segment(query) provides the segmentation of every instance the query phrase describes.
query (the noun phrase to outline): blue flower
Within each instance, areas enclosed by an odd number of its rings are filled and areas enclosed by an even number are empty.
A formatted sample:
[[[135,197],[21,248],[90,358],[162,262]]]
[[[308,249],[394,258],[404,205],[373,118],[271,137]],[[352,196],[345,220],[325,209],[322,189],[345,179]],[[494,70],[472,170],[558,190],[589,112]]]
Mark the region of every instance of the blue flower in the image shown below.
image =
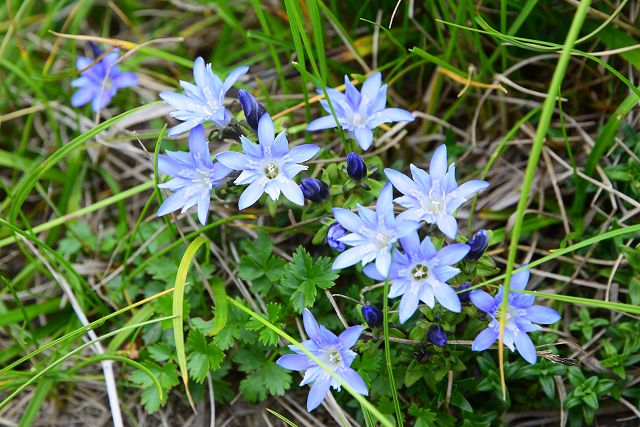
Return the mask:
[[[447,335],[442,327],[438,325],[431,325],[426,334],[427,340],[431,343],[436,346],[442,347],[446,346],[447,342]]]
[[[398,216],[402,219],[420,221],[422,220],[430,224],[436,224],[442,233],[450,239],[455,239],[457,234],[457,224],[454,214],[459,207],[475,194],[489,186],[489,182],[478,180],[472,180],[458,186],[455,177],[455,167],[453,163],[447,168],[447,154],[445,145],[441,145],[435,151],[431,160],[429,173],[410,164],[413,180],[401,173],[392,169],[385,169],[385,173],[390,181],[404,196],[397,198],[396,203],[408,209]]]
[[[378,307],[368,304],[362,306],[361,309],[362,314],[367,324],[371,328],[377,328],[381,326],[383,321],[383,314]]]
[[[460,269],[451,266],[465,257],[469,250],[468,246],[464,244],[453,244],[447,245],[437,251],[431,240],[427,235],[421,243],[418,234],[415,230],[400,239],[404,254],[399,251],[394,252],[389,278],[391,285],[388,298],[402,297],[399,308],[399,314],[400,322],[403,323],[411,317],[416,310],[420,300],[433,309],[436,300],[447,309],[453,312],[461,312],[461,303],[455,290],[445,282],[460,273]],[[377,270],[368,266],[364,269],[364,273],[373,279],[380,280],[386,279]]]
[[[486,230],[479,230],[469,239],[467,243],[471,248],[468,254],[465,259],[472,262],[476,262],[484,253],[488,246],[489,240],[489,236]]]
[[[303,178],[301,181],[300,187],[305,198],[313,202],[318,203],[328,200],[331,196],[329,186],[324,182],[315,178]]]
[[[238,98],[242,106],[245,116],[247,122],[255,132],[258,128],[259,119],[267,112],[264,106],[256,100],[256,98],[249,92],[243,89],[238,89]]]
[[[347,162],[347,173],[350,178],[355,181],[358,182],[362,180],[367,177],[367,168],[366,164],[361,157],[360,157],[355,153],[351,152],[346,156]]]
[[[230,72],[224,82],[212,71],[211,64],[205,64],[202,57],[197,57],[194,63],[193,73],[196,85],[180,80],[181,87],[185,90],[185,94],[170,92],[162,92],[158,95],[175,109],[170,116],[185,122],[169,129],[168,136],[173,137],[189,130],[202,123],[211,122],[223,129],[227,126],[231,118],[231,114],[224,106],[224,98],[227,91],[234,85],[236,81],[248,71],[249,67],[243,66],[237,68]]]
[[[357,355],[351,349],[356,343],[364,328],[360,326],[353,326],[348,328],[338,336],[318,324],[310,311],[306,308],[303,313],[303,320],[305,331],[310,339],[300,344],[330,368],[355,391],[364,396],[368,396],[368,390],[364,381],[357,372],[349,367]],[[300,385],[305,385],[313,382],[307,401],[307,410],[310,412],[319,406],[329,391],[330,387],[340,390],[340,383],[297,347],[290,344],[289,348],[296,354],[284,355],[275,362],[286,369],[298,371],[305,371],[303,380]]]
[[[205,226],[210,202],[210,192],[224,183],[224,179],[232,170],[218,162],[213,163],[209,152],[208,145],[202,125],[198,125],[191,130],[189,137],[189,152],[175,151],[166,151],[166,155],[159,155],[158,160],[158,171],[174,178],[157,186],[161,188],[166,188],[174,192],[160,207],[157,215],[161,216],[180,209],[182,214],[197,203],[198,207],[198,217],[201,224]]]
[[[284,130],[274,138],[274,123],[268,114],[264,114],[259,121],[258,128],[258,134],[259,144],[255,144],[245,137],[241,136],[242,145],[244,153],[228,151],[217,155],[217,160],[224,165],[234,170],[243,171],[234,182],[237,185],[250,184],[244,191],[239,200],[239,209],[244,209],[254,204],[265,191],[273,200],[277,200],[281,192],[292,202],[300,206],[304,205],[304,197],[301,189],[292,179],[295,175],[308,168],[297,163],[306,161],[316,155],[320,148],[312,144],[305,144],[297,146],[289,150],[287,139]]]
[[[78,57],[76,63],[77,70],[84,70],[79,77],[71,82],[71,87],[76,87],[79,89],[72,95],[71,102],[72,106],[77,107],[84,105],[90,102],[92,103],[92,110],[95,112],[99,111],[106,107],[118,90],[136,85],[138,82],[136,75],[130,72],[124,72],[115,64],[119,57],[118,49],[114,49],[111,53],[106,54],[101,60],[94,64],[94,59],[83,57]]]
[[[470,301],[470,292],[472,292],[468,289],[471,287],[471,283],[467,281],[459,285],[457,289],[456,290],[458,296],[462,304],[468,304]]]
[[[348,231],[344,228],[337,222],[333,222],[329,227],[327,231],[327,242],[329,246],[333,249],[341,252],[346,249],[346,245],[339,240],[341,238],[347,235]]]
[[[530,277],[530,272],[526,270],[513,275],[511,281],[511,291],[508,297],[508,304],[506,314],[504,336],[504,344],[514,352],[514,347],[529,364],[535,364],[537,360],[536,350],[527,333],[541,329],[534,323],[545,324],[552,324],[560,320],[561,316],[556,310],[545,306],[533,305],[535,295],[525,294],[513,291],[524,290]],[[479,333],[472,343],[472,351],[482,351],[488,349],[499,338],[500,317],[501,313],[500,308],[505,293],[502,285],[494,298],[482,290],[475,290],[471,292],[470,299],[477,308],[489,314],[491,321],[486,329]]]
[[[347,209],[339,208],[334,208],[333,213],[337,221],[351,233],[337,240],[353,247],[345,251],[337,257],[332,265],[332,269],[342,269],[353,265],[361,261],[363,266],[374,260],[373,268],[384,278],[388,274],[391,263],[391,251],[394,244],[397,240],[417,230],[421,225],[416,221],[402,221],[394,217],[392,198],[392,187],[388,182],[380,192],[376,205],[376,212],[364,206],[357,205],[359,216]]]
[[[382,85],[381,74],[377,72],[369,76],[363,84],[360,93],[351,83],[347,75],[345,81],[346,90],[344,94],[334,89],[327,88],[327,93],[337,117],[339,125],[353,138],[363,150],[367,150],[373,143],[373,129],[384,123],[391,122],[410,122],[415,119],[408,111],[397,108],[386,108],[386,99],[387,85]],[[312,121],[307,127],[307,131],[314,131],[333,128],[337,125],[326,100],[320,100],[321,105],[329,115]]]

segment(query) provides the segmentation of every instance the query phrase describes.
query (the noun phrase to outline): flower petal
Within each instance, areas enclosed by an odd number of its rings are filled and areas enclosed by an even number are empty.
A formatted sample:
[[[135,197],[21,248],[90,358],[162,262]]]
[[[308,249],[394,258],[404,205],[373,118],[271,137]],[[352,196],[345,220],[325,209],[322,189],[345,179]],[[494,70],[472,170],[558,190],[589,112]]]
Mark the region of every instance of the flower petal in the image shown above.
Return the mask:
[[[387,168],[383,171],[391,183],[397,190],[403,194],[409,194],[420,193],[420,189],[417,187],[416,183],[407,176],[402,173],[390,168]]]
[[[479,309],[489,314],[493,314],[495,310],[497,303],[495,298],[494,298],[484,291],[480,290],[474,290],[470,292],[470,298],[473,304]]]
[[[358,144],[362,149],[362,150],[366,150],[370,148],[373,142],[373,131],[366,127],[357,127],[354,132],[354,138]]]
[[[497,328],[488,327],[478,334],[472,343],[472,351],[483,351],[491,347],[498,338],[499,333]]]
[[[285,197],[293,203],[303,207],[304,204],[304,196],[299,186],[293,181],[281,175],[279,175],[275,180]]]
[[[376,264],[370,264],[366,266],[365,266],[363,270],[363,273],[374,280],[383,281],[387,278],[386,277],[380,274],[377,269],[375,265]]]
[[[258,138],[261,145],[266,146],[271,146],[274,140],[275,133],[274,124],[269,114],[264,114],[260,119],[258,125]]]
[[[451,265],[461,260],[466,256],[470,249],[469,245],[457,243],[447,245],[437,252],[437,258],[440,262],[440,265]]]
[[[401,246],[407,256],[412,259],[420,257],[420,240],[417,231],[414,231],[400,239]]]
[[[306,370],[310,368],[314,365],[313,361],[307,356],[302,354],[288,354],[280,357],[275,363],[286,369],[297,371],[301,371]]]
[[[200,222],[203,226],[206,225],[210,203],[210,195],[209,191],[203,191],[198,200],[198,218]]]
[[[249,160],[246,155],[238,152],[230,151],[225,152],[216,154],[216,160],[223,165],[231,169],[236,170],[243,170],[248,169],[249,164]]]
[[[304,162],[310,159],[314,156],[320,151],[320,147],[316,145],[312,144],[304,144],[291,148],[289,152],[289,158],[291,162],[298,163]]]
[[[189,150],[195,161],[198,166],[212,167],[211,156],[208,147],[208,145],[203,126],[200,124],[191,129],[188,140]]]
[[[348,328],[340,334],[338,338],[339,342],[343,345],[345,349],[349,349],[354,346],[357,342],[365,327],[359,325],[357,326],[353,326]]]
[[[437,225],[440,231],[447,237],[455,241],[457,234],[457,228],[458,230],[456,219],[451,215],[439,215],[437,221]]]
[[[510,283],[510,288],[516,290],[523,290],[525,289],[530,277],[530,270],[525,270],[512,275]]]
[[[514,334],[514,341],[517,349],[520,354],[525,360],[531,364],[535,364],[537,360],[537,356],[535,348],[532,341],[526,333],[522,332],[517,332],[519,333]]]
[[[489,187],[489,182],[477,180],[473,180],[464,183],[446,195],[447,205],[447,209],[449,213],[453,213],[465,202],[475,194]],[[446,185],[451,186],[450,182]]]
[[[128,72],[123,72],[116,76],[113,80],[113,84],[118,88],[126,88],[134,86],[138,84],[138,77],[134,73]]]
[[[377,256],[375,262],[376,267],[379,273],[387,277],[389,273],[391,265],[391,255],[389,251],[390,247],[385,250],[381,251]]]
[[[393,209],[393,188],[391,184],[387,182],[380,191],[376,205],[376,211],[379,225],[384,225],[391,230],[395,225],[395,221]]]
[[[320,328],[316,320],[311,311],[305,308],[303,311],[303,322],[306,333],[311,340],[316,343],[321,341]]]
[[[354,213],[347,209],[341,208],[333,208],[332,211],[336,220],[340,223],[340,225],[349,231],[355,233],[359,233],[359,232],[363,226],[362,220]]]
[[[162,204],[157,212],[157,216],[162,216],[175,211],[182,208],[185,204],[190,196],[187,191],[177,191],[169,196]]]
[[[557,311],[549,307],[537,305],[535,305],[524,309],[525,313],[525,317],[530,321],[535,323],[544,324],[551,324],[555,323],[560,320],[561,316]]]
[[[251,206],[260,198],[264,191],[268,180],[263,177],[252,182],[244,191],[240,196],[238,206],[240,210],[244,209]]]
[[[334,115],[328,115],[314,120],[309,123],[306,129],[309,132],[326,129],[335,128],[337,124],[333,116]]]
[[[318,376],[310,390],[307,401],[307,411],[310,412],[319,406],[322,402],[328,393],[332,377],[327,373]]]
[[[446,145],[442,144],[435,151],[431,160],[430,164],[429,173],[432,180],[441,180],[445,177],[447,170],[448,165],[447,160],[447,152]]]
[[[225,79],[223,85],[223,89],[225,93],[235,84],[238,79],[248,72],[249,68],[248,66],[240,66],[231,71]]]
[[[418,295],[414,293],[406,290],[401,299],[399,307],[399,317],[400,323],[404,323],[406,321],[414,314],[417,309],[419,302]]]
[[[186,121],[169,129],[168,134],[167,132],[168,137],[174,137],[179,135],[187,131],[188,131],[202,122],[201,120],[196,120],[192,120]]]
[[[362,250],[366,247],[360,246],[350,248],[340,254],[334,261],[332,265],[332,269],[335,270],[343,269],[354,265],[360,261],[368,252]]]
[[[366,384],[360,375],[353,369],[349,367],[346,367],[340,371],[339,374],[342,378],[353,390],[359,394],[366,396],[368,395],[368,390]]]
[[[363,84],[360,92],[362,98],[361,103],[367,104],[374,101],[381,86],[381,72],[375,72],[368,77]]]
[[[91,86],[87,86],[85,87],[80,87],[73,95],[71,99],[71,105],[74,107],[79,107],[84,105],[88,103],[93,99],[94,95],[94,88]]]
[[[450,311],[457,313],[461,312],[461,304],[458,296],[455,290],[450,286],[445,283],[432,279],[430,282],[435,297],[440,304],[444,307]]]

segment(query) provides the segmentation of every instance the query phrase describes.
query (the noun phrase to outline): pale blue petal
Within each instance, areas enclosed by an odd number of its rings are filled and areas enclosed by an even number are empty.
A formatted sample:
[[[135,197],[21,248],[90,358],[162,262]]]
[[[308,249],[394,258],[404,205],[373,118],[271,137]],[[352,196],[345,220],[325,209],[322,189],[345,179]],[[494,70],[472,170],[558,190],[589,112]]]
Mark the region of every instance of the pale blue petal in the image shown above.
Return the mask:
[[[249,184],[255,180],[263,176],[261,175],[254,170],[245,170],[241,172],[241,173],[236,179],[234,182],[235,185],[240,185]]]
[[[307,411],[310,412],[319,406],[322,402],[328,393],[332,377],[329,374],[325,373],[322,375],[318,376],[312,386],[308,396],[307,403]]]
[[[369,128],[363,127],[357,127],[354,132],[354,138],[358,144],[362,149],[362,150],[366,150],[370,148],[372,144],[373,140],[373,132]]]
[[[420,253],[420,241],[418,233],[415,231],[410,233],[404,237],[399,240],[405,253],[412,259],[417,258]]]
[[[297,175],[299,173],[308,169],[308,167],[295,163],[286,163],[284,167],[283,168],[283,175],[288,178],[291,179]]]
[[[255,158],[262,158],[262,151],[259,145],[254,143],[250,140],[244,136],[240,137],[243,149],[246,155]]]
[[[205,225],[207,221],[208,214],[210,203],[210,194],[207,190],[200,195],[198,202],[198,218],[201,224]]]
[[[414,117],[410,112],[399,108],[387,108],[374,114],[367,122],[367,127],[374,128],[384,123],[393,122],[410,122],[416,119]]]
[[[351,106],[354,110],[360,103],[361,97],[360,93],[351,82],[349,78],[345,75],[344,79],[345,85],[345,93],[347,101]]]
[[[311,340],[315,343],[321,342],[320,328],[313,314],[309,310],[305,308],[303,311],[303,322],[306,333],[310,340]]]
[[[343,345],[345,349],[349,349],[354,346],[357,342],[364,329],[364,326],[353,326],[348,328],[338,336],[339,343]]]
[[[319,326],[320,334],[320,338],[318,342],[323,345],[336,345],[338,342],[338,337],[332,332],[323,326]]]
[[[197,85],[201,90],[208,85],[208,80],[206,75],[206,71],[204,59],[200,56],[195,59],[194,63],[193,72],[194,78]]]
[[[285,197],[293,203],[303,207],[304,204],[304,196],[299,186],[292,180],[279,175],[276,179],[277,183]]]
[[[389,180],[397,190],[403,194],[410,194],[419,193],[420,191],[415,182],[413,181],[407,176],[402,173],[390,168],[387,168],[383,171]]]
[[[489,314],[493,314],[495,310],[497,305],[497,301],[491,296],[484,291],[480,290],[474,290],[470,292],[470,298],[473,304],[479,309]]]
[[[279,196],[281,191],[280,187],[276,181],[274,180],[269,180],[266,185],[264,189],[264,193],[265,192],[270,196],[273,201],[277,200]]]
[[[388,183],[383,186],[380,192],[376,204],[376,211],[378,218],[378,222],[381,226],[383,223],[388,228],[393,228],[395,220],[394,216],[393,207],[393,189],[392,184]]]
[[[363,251],[363,247],[359,246],[348,249],[340,254],[335,260],[332,266],[332,269],[335,270],[343,269],[351,266],[361,261],[364,256],[369,252]]]
[[[190,132],[188,140],[189,150],[196,163],[199,167],[203,167],[212,168],[212,163],[207,141],[205,136],[204,127],[201,125],[196,125]]]
[[[431,178],[429,174],[425,171],[412,164],[411,163],[410,168],[413,179],[420,188],[426,196],[431,188]]]
[[[184,206],[190,196],[187,191],[177,191],[169,196],[161,205],[158,211],[157,216],[162,216],[180,209]]]
[[[434,275],[439,281],[445,282],[459,274],[461,270],[450,266],[443,265],[439,265],[432,268]]]
[[[535,348],[531,340],[527,334],[523,332],[520,332],[514,335],[514,341],[517,349],[520,354],[525,360],[531,364],[535,364],[537,360],[537,356]]]
[[[464,183],[446,196],[447,204],[447,209],[451,214],[456,210],[466,201],[475,194],[489,187],[489,182],[477,180],[473,180]]]
[[[177,177],[179,178],[174,178],[164,183],[158,184],[158,188],[168,189],[172,191],[176,191],[182,188],[187,187],[192,185],[193,183],[192,179],[187,179]]]
[[[557,311],[549,307],[543,306],[535,305],[524,309],[525,316],[529,321],[542,324],[551,324],[555,323],[560,320],[561,316]]]
[[[315,365],[312,360],[308,356],[299,354],[288,354],[279,358],[275,363],[286,369],[297,371],[303,371],[310,368]]]
[[[407,221],[398,219],[395,228],[395,235],[397,238],[401,238],[417,230],[421,227],[421,223],[414,221]]]
[[[272,155],[277,158],[283,157],[289,152],[288,143],[286,136],[286,133],[282,130],[275,138],[272,149]]]
[[[269,114],[264,114],[260,119],[258,125],[258,136],[260,144],[264,146],[271,146],[274,140],[275,132],[274,125],[272,120]]]
[[[350,231],[354,233],[358,233],[363,226],[362,221],[356,214],[347,209],[339,208],[333,208],[332,212],[333,212],[335,219],[339,222],[341,226]]]
[[[443,215],[438,216],[437,223],[439,230],[447,237],[453,240],[455,240],[457,233],[457,224],[456,220],[453,216],[449,215]]]
[[[429,236],[426,236],[421,243],[421,251],[424,257],[429,258],[436,254],[436,249],[434,245]]]
[[[338,125],[332,115],[328,115],[314,120],[308,124],[306,130],[310,132],[320,130],[334,128]]]
[[[361,90],[361,94],[362,98],[361,103],[367,104],[374,101],[376,98],[379,90],[381,86],[381,72],[375,72],[366,79],[362,86]]]
[[[239,202],[238,206],[240,210],[244,209],[253,205],[260,197],[263,193],[268,180],[265,178],[263,179],[258,179],[252,182],[244,191],[239,198]]]
[[[365,275],[375,280],[379,281],[383,281],[387,278],[386,277],[380,274],[377,269],[375,265],[376,264],[369,264],[364,267],[363,272]]]
[[[203,121],[197,120],[190,120],[192,121],[187,121],[173,127],[169,129],[168,133],[168,137],[174,137],[179,135],[187,131],[188,131],[202,122]]]
[[[374,101],[370,103],[368,109],[368,113],[372,115],[384,109],[386,105],[387,86],[386,84],[381,86],[377,93]]]
[[[344,369],[339,372],[339,374],[346,383],[356,392],[361,395],[368,396],[368,391],[367,386],[362,378],[356,371],[349,367],[345,367]]]
[[[472,344],[472,351],[483,351],[491,347],[498,338],[499,331],[495,328],[488,327],[478,334],[474,340]]]
[[[80,77],[76,79],[75,79],[71,82],[71,86],[73,87],[92,86],[94,83],[87,77]]]
[[[289,158],[291,162],[298,163],[304,162],[310,159],[316,155],[320,151],[320,147],[316,145],[312,144],[304,144],[292,148],[289,152]]]
[[[238,79],[248,72],[249,68],[248,66],[240,66],[235,69],[229,73],[225,80],[223,84],[223,91],[226,92],[233,86]]]
[[[525,270],[512,275],[510,283],[510,288],[516,290],[523,290],[525,289],[530,277],[530,273],[529,270]]]
[[[90,66],[94,61],[95,60],[85,57],[77,57],[76,62],[76,66],[77,70],[83,70]]]
[[[430,281],[432,287],[433,293],[438,302],[444,307],[450,311],[457,313],[461,312],[461,304],[458,296],[454,289],[450,286],[445,283],[434,280]]]
[[[95,112],[99,111],[105,108],[108,104],[114,95],[116,90],[112,89],[111,90],[101,87],[97,91],[97,93],[92,102],[92,110]]]
[[[405,292],[401,299],[399,307],[399,317],[400,323],[404,323],[414,314],[417,309],[419,302],[418,295],[414,294],[410,292]]]
[[[379,273],[385,276],[388,276],[391,265],[391,255],[388,248],[377,255],[375,263],[377,269],[378,269]]]
[[[74,107],[79,107],[84,105],[88,103],[93,99],[95,91],[93,86],[88,86],[86,87],[82,87],[77,90],[73,95],[71,99],[71,105]]]
[[[408,280],[400,279],[394,279],[391,284],[388,296],[390,298],[395,298],[399,296],[404,294],[410,282]],[[377,280],[385,280],[385,278],[378,279],[371,276],[369,276]],[[367,267],[374,266],[372,265],[368,265]],[[378,271],[374,269],[376,272]],[[377,273],[380,277],[379,273]]]
[[[138,84],[138,77],[134,73],[128,72],[123,72],[113,79],[113,84],[118,88],[126,88],[134,86]]]
[[[458,262],[464,258],[468,254],[470,247],[465,244],[458,243],[447,245],[440,250],[437,254],[437,258],[440,262],[441,265],[451,265]]]
[[[443,180],[447,171],[448,162],[447,161],[447,152],[446,145],[442,144],[435,151],[431,160],[430,164],[429,173],[432,180]]]
[[[378,227],[378,221],[377,216],[375,211],[359,204],[357,204],[358,213],[363,222],[368,228],[375,229]]]
[[[225,166],[231,169],[236,170],[243,170],[248,168],[249,164],[249,160],[246,155],[238,152],[230,151],[225,152],[216,154],[216,160]]]

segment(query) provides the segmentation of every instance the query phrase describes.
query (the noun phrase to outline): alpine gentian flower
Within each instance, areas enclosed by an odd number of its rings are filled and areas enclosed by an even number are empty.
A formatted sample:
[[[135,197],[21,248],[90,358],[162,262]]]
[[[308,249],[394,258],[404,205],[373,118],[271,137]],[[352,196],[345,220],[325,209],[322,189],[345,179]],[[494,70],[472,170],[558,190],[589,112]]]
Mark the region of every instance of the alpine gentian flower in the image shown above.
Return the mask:
[[[358,182],[367,177],[367,168],[366,164],[361,157],[360,157],[355,153],[351,152],[346,156],[347,162],[347,173],[350,178],[354,181]]]
[[[346,249],[346,245],[339,240],[342,237],[346,236],[349,232],[341,226],[339,222],[333,222],[329,227],[327,233],[327,242],[329,246],[333,249],[341,252]]]
[[[455,177],[455,167],[453,163],[447,168],[447,154],[445,145],[440,145],[435,151],[431,160],[429,173],[410,164],[413,180],[401,173],[392,169],[385,169],[385,173],[390,181],[404,196],[394,200],[400,205],[408,209],[399,215],[399,218],[418,221],[423,220],[430,224],[436,223],[441,232],[451,239],[455,239],[457,234],[457,224],[454,214],[458,208],[472,196],[482,190],[486,189],[489,185],[487,181],[475,180],[469,181],[458,186]]]
[[[426,334],[427,340],[431,343],[436,346],[442,347],[446,346],[447,342],[447,335],[442,327],[438,325],[431,325]]]
[[[471,286],[470,282],[465,282],[461,284],[460,284],[456,290],[458,296],[460,300],[463,305],[469,303],[470,301],[470,290],[468,290]]]
[[[489,242],[489,238],[488,234],[486,230],[479,230],[469,239],[467,243],[470,247],[470,250],[465,259],[472,262],[476,262],[483,254],[486,250]]]
[[[514,347],[529,364],[535,364],[537,360],[536,350],[527,333],[541,329],[534,323],[545,324],[552,324],[560,320],[560,314],[555,310],[545,306],[533,305],[535,296],[530,294],[523,294],[516,291],[525,289],[531,273],[526,270],[513,275],[511,279],[511,290],[509,294],[505,321],[504,344],[514,352]],[[472,343],[472,351],[482,351],[488,349],[499,337],[501,306],[504,294],[503,286],[501,285],[497,294],[494,298],[482,290],[475,290],[471,292],[470,299],[477,308],[489,314],[491,321],[486,329],[479,333]]]
[[[203,126],[199,124],[191,130],[189,137],[189,152],[174,151],[166,151],[166,155],[159,155],[158,160],[158,172],[174,177],[167,182],[157,185],[161,188],[166,188],[174,192],[171,196],[166,199],[160,207],[157,215],[161,216],[180,209],[182,214],[197,203],[198,207],[198,217],[201,224],[205,226],[210,202],[210,193],[212,189],[220,186],[231,170],[219,162],[213,163],[211,159]]]
[[[337,117],[339,125],[353,138],[363,150],[367,150],[373,143],[373,129],[384,123],[391,122],[409,122],[415,119],[408,111],[397,108],[386,108],[386,99],[387,85],[381,85],[381,73],[377,72],[369,76],[363,84],[360,92],[354,87],[347,76],[345,76],[346,89],[344,94],[334,89],[327,88],[327,93]],[[321,105],[329,115],[312,121],[307,127],[307,131],[314,131],[336,127],[337,123],[326,100],[320,100]],[[324,93],[320,89],[318,93]]]
[[[227,91],[234,85],[236,81],[248,71],[249,67],[243,66],[237,68],[230,72],[224,82],[212,71],[211,64],[205,64],[203,57],[197,57],[194,63],[193,73],[196,85],[180,80],[180,86],[185,90],[185,94],[170,92],[162,92],[158,95],[176,110],[169,115],[184,122],[169,129],[168,136],[173,137],[189,130],[202,123],[211,122],[223,129],[227,126],[231,118],[231,114],[224,106],[224,98]]]
[[[243,109],[247,122],[254,131],[257,132],[259,119],[266,113],[266,110],[262,104],[258,102],[254,96],[249,92],[243,89],[238,89],[238,97]]]
[[[300,344],[330,368],[355,391],[364,396],[368,395],[368,390],[364,381],[357,372],[349,367],[357,355],[351,349],[356,343],[364,328],[360,326],[353,326],[348,328],[338,336],[318,324],[310,311],[305,309],[303,313],[303,320],[305,331],[310,338]],[[340,391],[341,384],[321,367],[297,347],[290,345],[289,347],[295,354],[284,355],[277,360],[277,364],[287,369],[306,372],[300,386],[313,382],[307,401],[307,410],[310,412],[320,405],[331,387]]]
[[[76,63],[77,70],[84,70],[79,77],[71,82],[71,87],[78,87],[78,89],[73,95],[71,99],[72,106],[77,107],[84,105],[91,102],[92,110],[96,112],[105,108],[119,89],[130,87],[138,84],[138,79],[134,73],[121,71],[116,62],[119,57],[118,49],[114,49],[113,51],[105,55],[101,60],[94,64],[94,59],[83,57],[78,57]]]
[[[234,182],[237,185],[250,184],[242,194],[239,200],[239,209],[244,209],[254,204],[265,191],[275,201],[282,192],[287,199],[301,207],[304,203],[304,197],[301,189],[292,179],[295,175],[308,168],[297,163],[306,161],[313,157],[321,149],[317,146],[312,144],[305,144],[297,146],[289,150],[286,135],[284,131],[279,134],[274,138],[275,131],[273,122],[269,114],[265,114],[259,119],[258,130],[259,144],[255,144],[242,135],[241,140],[244,153],[230,151],[218,154],[216,157],[218,161],[230,169],[243,171]]]
[[[447,309],[454,312],[461,312],[461,304],[455,290],[445,282],[460,273],[460,269],[451,266],[465,257],[470,248],[465,244],[450,244],[437,251],[431,240],[427,235],[421,243],[417,231],[413,231],[399,240],[405,253],[395,251],[389,276],[391,285],[388,298],[394,298],[402,295],[399,307],[399,319],[402,324],[411,317],[416,310],[420,300],[433,309],[436,300]],[[384,280],[383,276],[375,268],[365,267],[364,273],[375,280]]]
[[[383,280],[387,276],[391,263],[391,250],[397,239],[404,237],[418,229],[420,224],[414,221],[400,221],[394,217],[392,198],[392,187],[388,182],[379,193],[375,211],[361,205],[357,205],[359,216],[347,209],[339,208],[334,208],[333,212],[336,219],[341,225],[351,233],[337,240],[353,247],[340,254],[333,263],[332,269],[343,269],[361,261],[364,266],[375,259],[374,269]]]
[[[305,198],[313,202],[319,203],[324,201],[330,198],[330,189],[328,185],[322,181],[314,178],[303,178],[301,181],[300,188]]]
[[[382,325],[383,317],[382,313],[378,307],[368,304],[362,306],[361,311],[364,318],[368,326],[372,328],[377,328]]]

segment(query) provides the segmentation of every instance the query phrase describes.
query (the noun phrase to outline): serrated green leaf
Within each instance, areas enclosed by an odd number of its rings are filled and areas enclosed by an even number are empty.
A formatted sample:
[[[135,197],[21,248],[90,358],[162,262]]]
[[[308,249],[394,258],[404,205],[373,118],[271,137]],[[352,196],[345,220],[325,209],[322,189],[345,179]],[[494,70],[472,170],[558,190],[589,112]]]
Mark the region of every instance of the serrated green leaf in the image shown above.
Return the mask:
[[[188,351],[187,364],[189,373],[194,380],[201,383],[205,380],[208,373],[219,368],[225,356],[224,352],[218,348],[216,344],[208,341],[204,334],[197,329],[193,329],[190,333],[186,343]]]
[[[171,348],[168,344],[163,342],[159,342],[151,345],[147,348],[149,352],[150,357],[154,360],[158,362],[163,362],[168,360],[172,357],[175,352],[175,350]]]

